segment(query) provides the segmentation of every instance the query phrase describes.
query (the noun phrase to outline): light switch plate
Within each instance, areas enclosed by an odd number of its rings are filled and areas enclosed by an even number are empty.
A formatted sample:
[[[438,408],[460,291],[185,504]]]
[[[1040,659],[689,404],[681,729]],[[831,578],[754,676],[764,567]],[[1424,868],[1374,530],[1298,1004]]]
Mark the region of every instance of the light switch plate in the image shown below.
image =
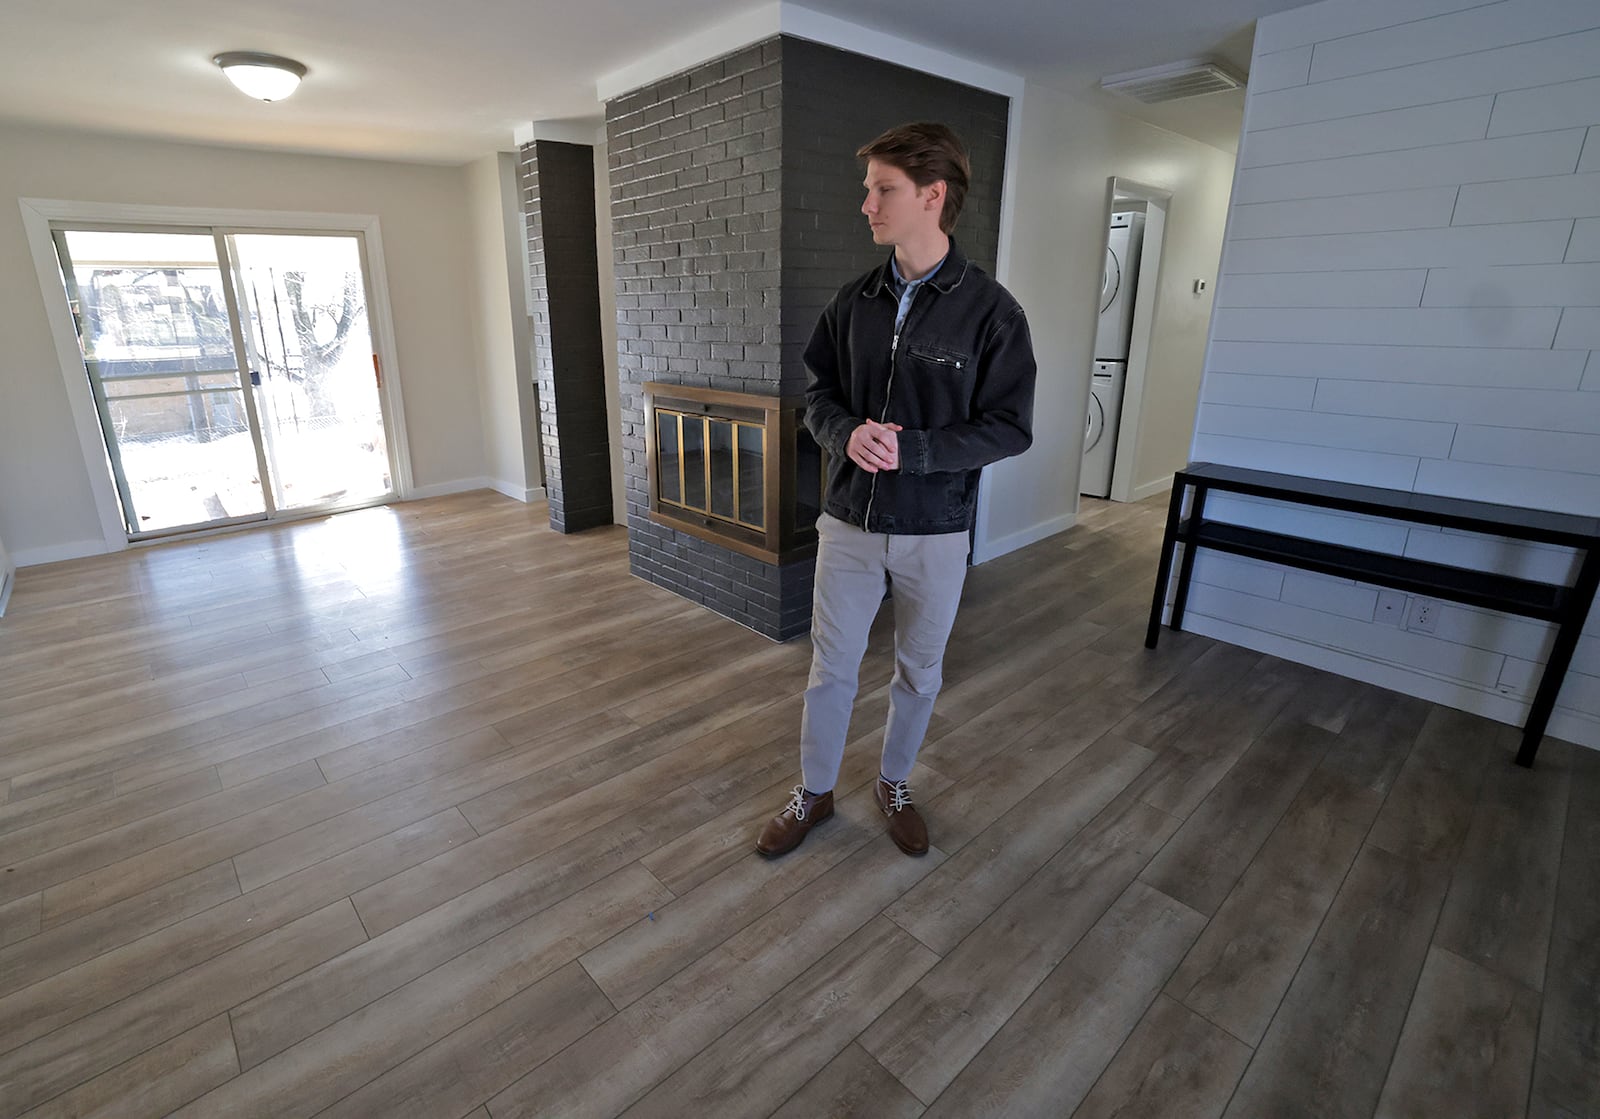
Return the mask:
[[[1404,624],[1407,604],[1407,595],[1396,591],[1383,591],[1378,593],[1375,620],[1380,623],[1399,627]]]

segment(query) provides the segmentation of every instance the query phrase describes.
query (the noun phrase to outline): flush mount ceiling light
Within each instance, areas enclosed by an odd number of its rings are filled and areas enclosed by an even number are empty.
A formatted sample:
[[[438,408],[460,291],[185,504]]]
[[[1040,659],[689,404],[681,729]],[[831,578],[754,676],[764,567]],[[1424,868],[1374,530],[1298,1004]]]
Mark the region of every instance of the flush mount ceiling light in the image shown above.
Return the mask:
[[[1245,85],[1245,78],[1214,61],[1199,59],[1175,63],[1148,69],[1103,77],[1100,83],[1103,89],[1131,96],[1145,103],[1158,103],[1240,88]]]
[[[304,65],[294,60],[266,53],[247,51],[231,51],[216,55],[213,60],[237,88],[249,96],[269,102],[282,100],[292,94],[307,71]]]

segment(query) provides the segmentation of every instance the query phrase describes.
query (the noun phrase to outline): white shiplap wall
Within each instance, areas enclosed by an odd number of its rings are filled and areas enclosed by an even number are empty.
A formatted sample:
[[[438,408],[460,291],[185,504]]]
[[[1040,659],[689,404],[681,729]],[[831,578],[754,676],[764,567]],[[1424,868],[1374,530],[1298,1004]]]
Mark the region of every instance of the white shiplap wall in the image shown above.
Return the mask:
[[[1329,0],[1260,21],[1192,455],[1194,459],[1600,516],[1600,2],[1585,0]],[[1376,621],[1377,588],[1201,553],[1188,624],[1198,631],[1519,724],[1551,643],[1551,626],[1446,604],[1431,635]],[[1573,573],[1570,553],[1377,520],[1289,510],[1254,501],[1213,499],[1216,516],[1411,555],[1563,578]],[[1600,618],[1592,617],[1551,721],[1550,733],[1600,748]]]

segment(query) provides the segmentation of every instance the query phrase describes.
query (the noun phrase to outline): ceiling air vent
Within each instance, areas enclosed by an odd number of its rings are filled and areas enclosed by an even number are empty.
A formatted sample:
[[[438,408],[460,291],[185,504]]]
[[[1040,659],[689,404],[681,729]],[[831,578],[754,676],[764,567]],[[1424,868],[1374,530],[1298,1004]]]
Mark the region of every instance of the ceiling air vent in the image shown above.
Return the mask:
[[[1131,96],[1145,103],[1160,103],[1242,88],[1246,79],[1215,62],[1203,60],[1190,60],[1148,69],[1103,77],[1100,83],[1103,89]]]

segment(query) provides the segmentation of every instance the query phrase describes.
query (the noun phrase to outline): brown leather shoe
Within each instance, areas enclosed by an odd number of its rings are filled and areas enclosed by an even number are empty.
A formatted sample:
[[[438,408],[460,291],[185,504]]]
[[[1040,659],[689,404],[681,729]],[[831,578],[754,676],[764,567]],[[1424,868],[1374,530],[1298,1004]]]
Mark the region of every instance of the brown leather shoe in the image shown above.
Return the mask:
[[[834,800],[832,791],[809,796],[803,786],[797,785],[792,791],[790,801],[781,812],[766,824],[757,840],[756,848],[762,855],[773,857],[785,854],[797,847],[805,838],[813,826],[831,817],[834,810]]]
[[[889,819],[889,835],[901,851],[914,856],[926,855],[929,847],[928,833],[924,820],[912,804],[909,786],[906,781],[888,782],[880,776],[875,783],[874,793],[879,808]]]

